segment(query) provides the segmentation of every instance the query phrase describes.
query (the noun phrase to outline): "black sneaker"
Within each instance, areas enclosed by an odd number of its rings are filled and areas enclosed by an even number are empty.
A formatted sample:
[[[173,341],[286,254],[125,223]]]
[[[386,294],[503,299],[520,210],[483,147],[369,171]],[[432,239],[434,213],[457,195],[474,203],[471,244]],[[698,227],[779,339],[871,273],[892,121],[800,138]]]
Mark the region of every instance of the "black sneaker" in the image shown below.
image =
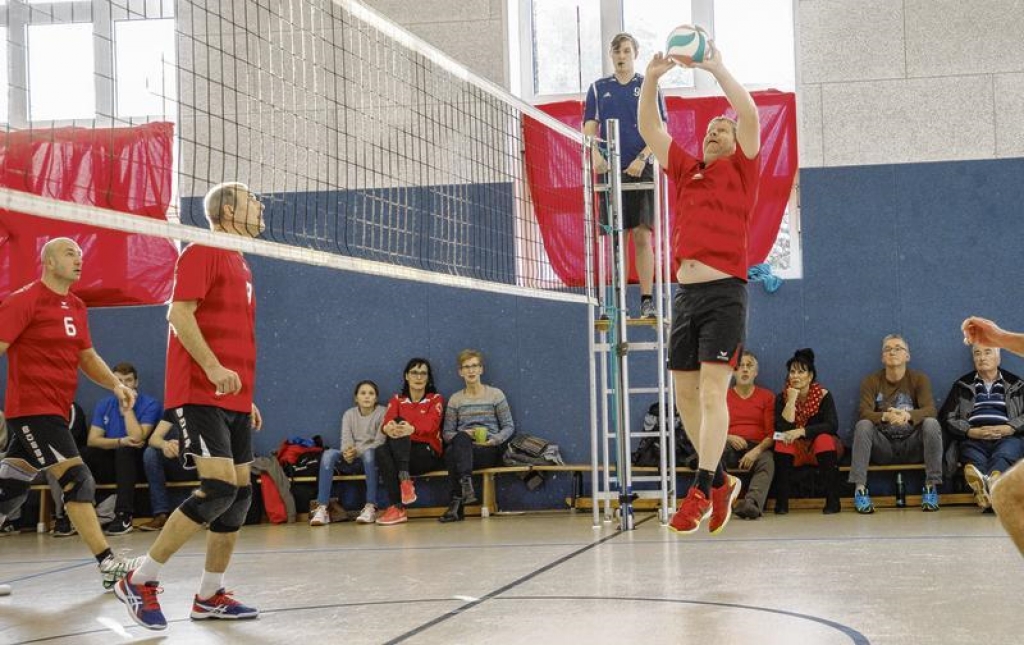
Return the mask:
[[[646,319],[654,319],[657,315],[656,307],[653,298],[649,299],[642,299],[640,308],[641,318]]]
[[[66,515],[56,518],[52,531],[52,535],[55,537],[68,537],[77,534],[77,531],[71,523],[68,516]]]
[[[104,526],[103,530],[106,535],[123,535],[133,531],[132,517],[125,513],[118,513],[114,520]]]

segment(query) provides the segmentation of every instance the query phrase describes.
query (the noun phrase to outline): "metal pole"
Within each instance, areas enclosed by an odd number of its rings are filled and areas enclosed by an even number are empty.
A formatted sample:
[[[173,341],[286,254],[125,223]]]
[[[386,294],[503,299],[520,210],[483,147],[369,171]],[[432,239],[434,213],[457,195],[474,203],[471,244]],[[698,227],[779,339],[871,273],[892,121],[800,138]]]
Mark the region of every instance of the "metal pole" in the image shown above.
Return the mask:
[[[595,528],[601,526],[597,496],[599,477],[598,458],[600,426],[598,422],[596,365],[595,356],[596,349],[595,338],[595,306],[591,305],[588,309],[588,342],[590,401],[591,461],[591,479],[592,523]],[[585,268],[587,295],[592,299],[598,290],[594,278],[594,246],[596,239],[593,197],[593,171],[590,151],[592,143],[592,137],[584,137],[582,159],[584,195],[584,224]]]

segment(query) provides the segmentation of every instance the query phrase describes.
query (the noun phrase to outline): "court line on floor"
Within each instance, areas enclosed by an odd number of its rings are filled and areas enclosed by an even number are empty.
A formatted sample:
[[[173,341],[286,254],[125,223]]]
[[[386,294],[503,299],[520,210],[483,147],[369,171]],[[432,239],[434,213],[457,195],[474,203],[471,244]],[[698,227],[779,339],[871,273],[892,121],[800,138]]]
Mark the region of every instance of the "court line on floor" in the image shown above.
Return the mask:
[[[475,600],[466,603],[455,609],[433,619],[396,637],[385,642],[384,645],[395,645],[403,642],[429,629],[434,626],[451,619],[463,613],[544,573],[623,534],[622,532],[615,532],[555,560]],[[634,526],[638,526],[657,517],[656,515],[637,521]]]
[[[848,636],[855,645],[870,645],[870,641],[858,630],[838,622],[810,615],[787,610],[732,603],[665,598],[645,597],[580,596],[507,596],[495,599],[500,601],[515,600],[538,600],[542,601],[559,600],[573,601],[588,600],[595,600],[619,602],[626,601],[694,605],[755,611],[786,616],[817,623],[832,628]]]

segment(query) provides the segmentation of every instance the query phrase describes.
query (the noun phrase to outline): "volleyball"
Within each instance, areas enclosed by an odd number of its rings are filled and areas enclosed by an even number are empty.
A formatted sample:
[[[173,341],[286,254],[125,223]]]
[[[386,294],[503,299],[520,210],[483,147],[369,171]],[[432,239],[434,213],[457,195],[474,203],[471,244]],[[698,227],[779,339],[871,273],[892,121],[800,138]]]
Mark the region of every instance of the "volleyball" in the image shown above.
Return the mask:
[[[688,66],[695,62],[702,62],[708,52],[707,39],[705,32],[691,25],[681,25],[672,30],[668,37],[665,51],[666,55],[680,64]]]

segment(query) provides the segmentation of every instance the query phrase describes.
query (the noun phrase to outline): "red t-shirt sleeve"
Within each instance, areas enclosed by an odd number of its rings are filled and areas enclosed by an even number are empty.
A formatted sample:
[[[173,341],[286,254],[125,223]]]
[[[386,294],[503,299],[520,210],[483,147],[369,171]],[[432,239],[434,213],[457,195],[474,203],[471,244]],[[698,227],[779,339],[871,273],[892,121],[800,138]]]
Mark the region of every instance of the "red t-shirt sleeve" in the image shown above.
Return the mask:
[[[93,344],[91,340],[91,334],[88,322],[88,315],[87,308],[83,302],[79,300],[79,304],[81,313],[81,325],[82,329],[80,330],[79,339],[80,350],[83,351],[92,348]]]
[[[389,423],[399,416],[399,411],[400,399],[398,395],[394,395],[389,402],[385,414],[381,424],[383,426]]]
[[[670,143],[669,154],[669,163],[666,171],[670,178],[676,182],[677,186],[682,185],[684,178],[694,173],[699,165],[699,161],[688,153],[674,140]]]
[[[34,308],[34,299],[26,297],[20,294],[12,294],[0,304],[0,341],[10,344],[14,342],[31,322]]]
[[[207,247],[193,244],[184,250],[177,261],[175,273],[175,280],[172,297],[172,301],[202,301],[209,291],[216,274],[215,268],[216,260]]]

